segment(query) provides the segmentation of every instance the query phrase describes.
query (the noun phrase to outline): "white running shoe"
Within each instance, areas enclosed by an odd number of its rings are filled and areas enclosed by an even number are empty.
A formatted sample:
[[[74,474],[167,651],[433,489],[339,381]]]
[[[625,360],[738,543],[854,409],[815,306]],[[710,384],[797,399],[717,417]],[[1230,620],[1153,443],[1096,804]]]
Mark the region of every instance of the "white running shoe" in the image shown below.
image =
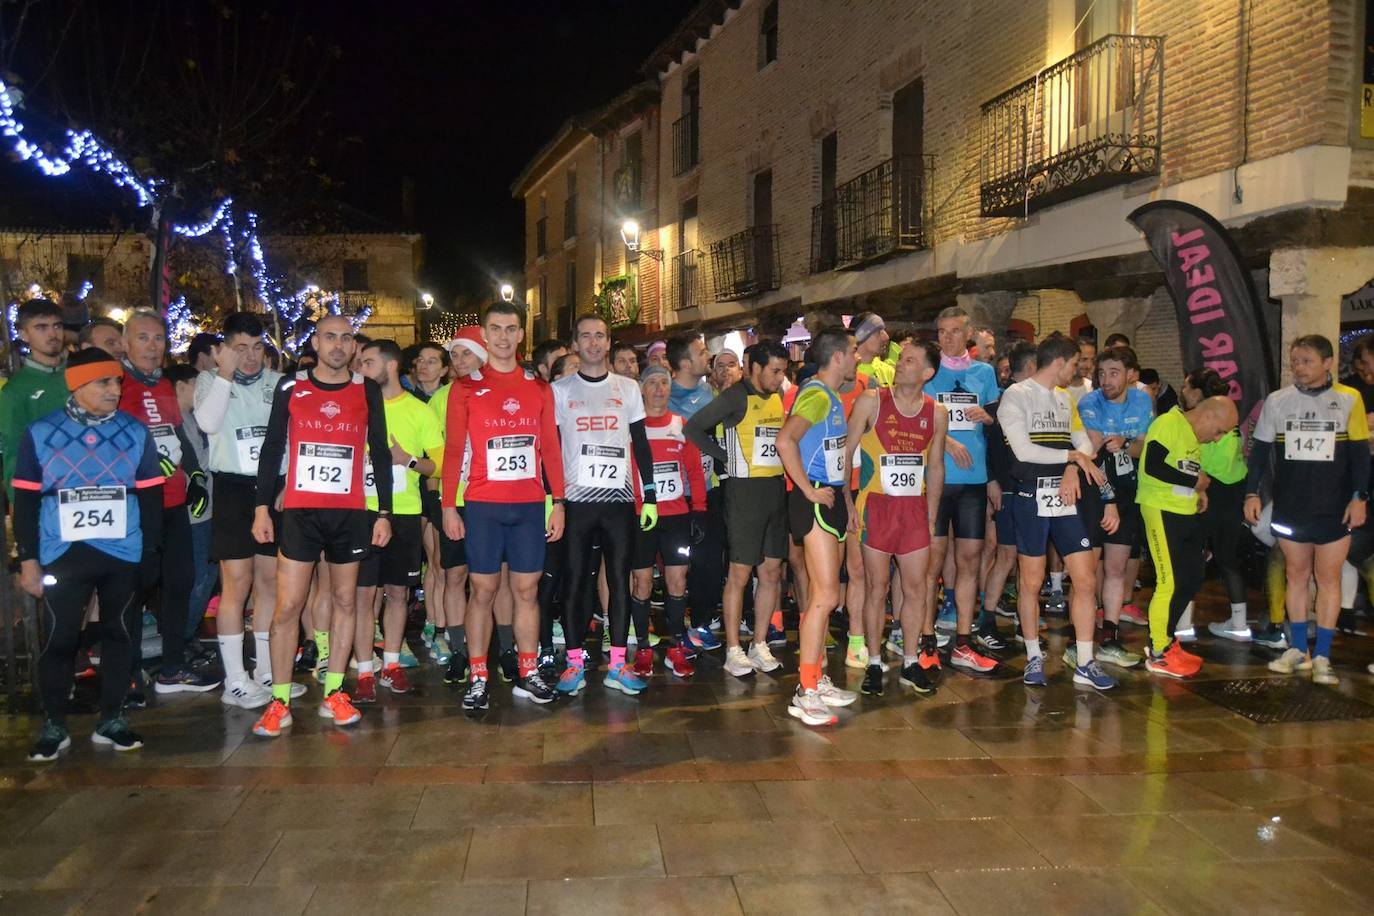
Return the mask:
[[[1208,630],[1213,636],[1237,642],[1251,642],[1253,638],[1252,632],[1248,625],[1237,628],[1233,627],[1229,621],[1208,623]]]
[[[1341,680],[1334,672],[1329,658],[1322,656],[1313,656],[1312,661],[1312,681],[1317,684],[1328,686],[1338,686]]]
[[[1276,659],[1269,662],[1267,667],[1271,671],[1282,674],[1306,673],[1312,670],[1312,660],[1303,652],[1294,648],[1288,648]]]
[[[775,658],[766,644],[755,643],[748,649],[747,659],[756,670],[766,673],[770,673],[782,667],[782,663]]]
[[[822,700],[827,706],[838,707],[848,706],[856,700],[858,695],[856,692],[841,689],[836,687],[828,675],[820,678],[817,689]]]
[[[255,681],[247,677],[233,683],[226,683],[220,701],[227,706],[234,706],[245,709],[256,709],[267,705],[272,699],[271,692]]]
[[[270,671],[257,673],[255,679],[258,685],[262,687],[270,693],[274,685],[271,676]],[[304,696],[307,691],[306,685],[292,681],[290,698],[294,700]]]
[[[725,671],[735,677],[742,678],[753,674],[755,670],[744,650],[736,645],[727,649],[724,664]]]
[[[1192,643],[1197,641],[1196,630],[1192,627],[1175,629],[1175,636],[1180,643]]]
[[[799,719],[805,724],[813,726],[835,725],[839,718],[833,713],[822,699],[818,691],[814,689],[804,690],[799,686],[790,703],[788,709],[789,714]]]

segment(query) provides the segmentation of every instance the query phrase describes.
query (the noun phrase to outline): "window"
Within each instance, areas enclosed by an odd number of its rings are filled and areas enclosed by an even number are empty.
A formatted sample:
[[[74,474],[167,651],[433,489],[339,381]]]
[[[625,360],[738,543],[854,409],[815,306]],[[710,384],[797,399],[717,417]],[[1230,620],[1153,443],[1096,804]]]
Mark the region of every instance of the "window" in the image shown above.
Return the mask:
[[[89,255],[67,254],[67,289],[78,293],[86,282],[92,283],[92,292],[98,295],[104,292],[104,257],[97,255],[93,256]]]
[[[567,194],[564,213],[564,231],[563,236],[565,240],[575,238],[577,234],[577,177],[575,171],[568,171],[567,176]]]
[[[758,68],[760,69],[777,60],[778,56],[778,0],[772,0],[761,10],[758,49]]]
[[[642,168],[642,135],[640,131],[636,131],[625,138],[623,145],[621,167],[613,174],[614,194],[617,203],[623,210],[637,210],[641,203],[641,192],[640,188]]]
[[[576,265],[575,261],[570,259],[566,266],[566,302],[570,311],[575,314],[577,310],[577,280]]]
[[[347,291],[366,291],[370,290],[368,276],[368,262],[364,259],[347,259],[343,261],[342,269],[343,289]]]
[[[753,215],[753,227],[769,226],[773,223],[772,194],[773,177],[770,169],[754,174],[752,187]]]
[[[541,257],[547,255],[547,217],[542,216],[536,221],[535,234],[535,240],[536,256]]]

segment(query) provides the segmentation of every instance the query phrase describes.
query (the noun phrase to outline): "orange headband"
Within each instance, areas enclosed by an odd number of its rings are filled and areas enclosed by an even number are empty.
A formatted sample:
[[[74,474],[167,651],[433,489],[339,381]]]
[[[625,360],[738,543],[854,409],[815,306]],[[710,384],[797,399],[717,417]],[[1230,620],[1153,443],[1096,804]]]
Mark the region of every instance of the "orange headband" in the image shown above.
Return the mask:
[[[65,380],[69,391],[74,391],[84,385],[102,378],[109,377],[123,378],[123,370],[119,363],[112,360],[103,360],[73,367],[69,366],[64,373]]]

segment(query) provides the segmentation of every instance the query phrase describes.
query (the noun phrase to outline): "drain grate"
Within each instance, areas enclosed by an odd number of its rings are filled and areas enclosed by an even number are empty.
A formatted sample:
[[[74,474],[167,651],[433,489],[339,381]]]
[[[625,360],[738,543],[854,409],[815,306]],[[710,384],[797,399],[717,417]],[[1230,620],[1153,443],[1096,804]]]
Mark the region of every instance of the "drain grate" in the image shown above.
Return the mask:
[[[1260,724],[1291,722],[1339,721],[1374,718],[1374,706],[1347,696],[1329,688],[1317,686],[1296,678],[1254,678],[1250,679],[1216,680],[1188,682],[1184,685],[1194,693],[1250,720]]]

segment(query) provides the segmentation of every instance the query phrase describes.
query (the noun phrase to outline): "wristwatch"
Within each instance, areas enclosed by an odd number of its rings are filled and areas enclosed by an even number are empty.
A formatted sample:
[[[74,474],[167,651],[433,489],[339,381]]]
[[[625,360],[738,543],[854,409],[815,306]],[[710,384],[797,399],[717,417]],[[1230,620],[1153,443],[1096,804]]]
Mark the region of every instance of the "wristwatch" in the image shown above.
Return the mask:
[[[419,458],[415,456],[412,456],[407,463],[407,468],[411,470],[415,470],[418,465]]]

